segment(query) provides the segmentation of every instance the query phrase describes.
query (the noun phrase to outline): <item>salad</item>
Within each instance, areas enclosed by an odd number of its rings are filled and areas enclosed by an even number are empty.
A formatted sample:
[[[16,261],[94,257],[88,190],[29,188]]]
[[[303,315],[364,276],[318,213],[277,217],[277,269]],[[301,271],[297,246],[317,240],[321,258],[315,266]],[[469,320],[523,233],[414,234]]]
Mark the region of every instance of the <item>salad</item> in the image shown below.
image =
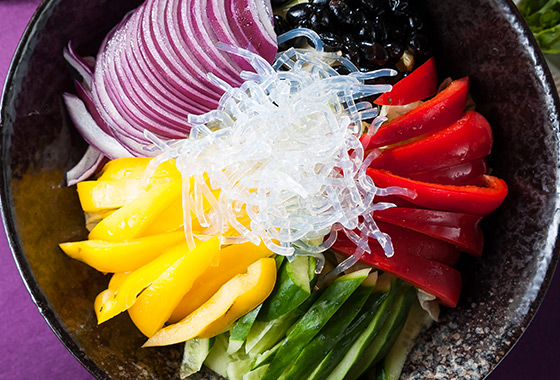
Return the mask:
[[[64,55],[79,76],[75,94],[64,94],[67,111],[89,146],[82,160],[67,175],[68,185],[76,185],[89,233],[87,240],[59,244],[66,254],[112,276],[106,290],[101,288],[94,305],[99,323],[110,323],[110,319],[125,311],[146,339],[144,348],[182,343],[184,350],[181,378],[195,377],[204,365],[228,379],[355,379],[363,375],[377,379],[397,379],[416,336],[439,315],[439,306],[456,307],[463,282],[455,267],[462,252],[480,257],[484,245],[479,222],[501,204],[507,193],[505,181],[490,175],[487,160],[493,141],[491,127],[469,96],[469,78],[439,80],[421,12],[405,1],[275,1],[272,5],[260,0],[148,0],[125,17],[105,38],[95,59],[80,57],[70,43]]]

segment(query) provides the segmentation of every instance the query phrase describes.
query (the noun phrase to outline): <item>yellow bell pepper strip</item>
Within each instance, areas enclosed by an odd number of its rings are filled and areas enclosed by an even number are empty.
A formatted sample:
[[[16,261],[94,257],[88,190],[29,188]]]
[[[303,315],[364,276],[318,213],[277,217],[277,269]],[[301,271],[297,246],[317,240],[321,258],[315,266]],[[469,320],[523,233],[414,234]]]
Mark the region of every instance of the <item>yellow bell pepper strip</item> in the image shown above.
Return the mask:
[[[92,240],[117,241],[129,240],[145,236],[145,231],[147,227],[173,203],[182,197],[182,181],[178,180],[167,183],[165,183],[151,189],[143,195],[128,203],[119,209],[96,225],[87,237]]]
[[[110,281],[109,280],[108,288],[99,294],[96,298],[94,302],[94,310],[100,310],[105,303],[111,302],[111,300],[114,296],[116,291],[129,276],[133,272],[129,272],[125,273],[117,273],[113,274]]]
[[[132,272],[127,272],[125,273],[114,273],[108,285],[108,289],[114,290],[119,288],[122,284],[129,276]]]
[[[173,177],[168,177],[164,178],[152,178],[147,187],[142,179],[130,179],[126,178],[118,180],[104,181],[82,181],[77,184],[77,190],[81,206],[84,212],[99,212],[120,207],[146,193],[149,189],[162,183],[178,179]]]
[[[236,299],[226,313],[206,327],[196,338],[211,338],[221,333],[237,320],[254,309],[263,302],[264,302],[271,293],[274,287],[276,280],[276,271],[273,271],[273,275],[268,278],[269,282],[261,286],[254,289],[254,291],[249,291],[242,294]],[[272,262],[274,259],[270,258],[268,262]]]
[[[132,272],[122,283],[118,288],[112,289],[110,288],[98,295],[95,302],[98,322],[100,324],[128,309],[134,304],[139,294],[153,282],[172,265],[189,252],[187,243],[181,243],[169,249],[147,264]],[[197,245],[201,243],[197,242]]]
[[[218,291],[220,287],[236,275],[247,271],[248,266],[260,259],[268,257],[273,254],[262,242],[258,247],[250,242],[231,245],[222,249],[216,257],[217,264],[208,268],[195,282],[191,290],[184,296],[171,315],[169,322],[175,323],[186,317],[212,297],[212,295]]]
[[[112,273],[133,271],[148,263],[167,249],[173,246],[185,241],[185,236],[183,231],[149,236],[133,240],[121,242],[111,242],[96,240],[90,240],[75,242],[71,242],[59,244],[60,248],[69,256],[85,263],[101,272],[108,272]]]
[[[101,221],[116,211],[118,209],[111,209],[106,211],[98,212],[94,212],[90,213],[86,212],[84,213],[85,221],[85,225],[87,230],[90,231]]]
[[[152,336],[162,327],[184,295],[191,289],[196,279],[210,266],[212,261],[219,251],[220,247],[220,240],[216,237],[198,245],[192,250],[178,260],[164,272],[141,293],[132,307],[128,309],[131,319],[141,332],[148,337]]]
[[[172,202],[167,208],[156,217],[152,223],[146,227],[143,235],[150,235],[159,234],[171,231],[175,231],[182,228],[184,224],[184,216],[182,202],[182,198],[180,197]],[[191,221],[193,232],[195,234],[199,233],[203,230],[199,225],[196,217],[191,213]]]
[[[100,181],[109,181],[120,180],[125,178],[134,179],[143,179],[149,164],[153,158],[149,157],[134,157],[132,158],[121,158],[109,161],[102,169],[98,175],[97,180]],[[173,159],[164,162],[158,166],[151,177],[180,177],[181,175],[176,167],[176,163]]]
[[[144,232],[144,235],[158,234],[178,230],[184,226],[183,202],[182,197],[176,200],[149,225]],[[206,227],[201,226],[193,210],[191,213],[191,227],[194,234],[202,234]],[[202,206],[205,213],[212,207],[209,202],[204,198]],[[220,192],[219,190],[213,190],[212,192],[216,200],[219,196]],[[193,180],[191,177],[191,190],[193,185]]]
[[[184,319],[177,323],[166,327],[160,330],[145,343],[143,347],[170,345],[188,340],[202,335],[209,336],[205,331],[212,332],[221,329],[222,325],[232,320],[234,315],[238,315],[243,307],[247,313],[265,300],[273,289],[276,278],[276,264],[273,258],[263,258],[249,266],[246,273],[237,275],[225,284],[204,304]],[[240,303],[239,307],[235,305],[238,299]],[[216,322],[222,317],[226,318],[220,322]],[[233,308],[231,315],[227,312]],[[214,321],[218,324],[213,325]]]

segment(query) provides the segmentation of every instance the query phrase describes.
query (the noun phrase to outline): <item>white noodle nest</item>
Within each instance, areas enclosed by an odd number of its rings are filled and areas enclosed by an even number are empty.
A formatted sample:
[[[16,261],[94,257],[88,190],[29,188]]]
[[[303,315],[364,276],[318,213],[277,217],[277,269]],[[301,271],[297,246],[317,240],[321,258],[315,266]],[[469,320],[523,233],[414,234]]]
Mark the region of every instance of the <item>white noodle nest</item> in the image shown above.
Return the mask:
[[[187,139],[163,142],[150,136],[162,153],[153,161],[154,165],[174,157],[183,176],[184,195],[185,231],[189,244],[194,245],[194,239],[218,235],[224,245],[251,241],[258,245],[261,241],[273,252],[290,257],[295,253],[319,256],[333,244],[339,231],[343,231],[357,246],[356,254],[345,265],[350,266],[365,252],[369,252],[368,238],[376,238],[389,257],[393,254],[390,237],[379,230],[372,216],[373,211],[395,206],[388,203],[374,201],[376,195],[409,194],[404,188],[378,188],[365,171],[375,152],[366,158],[359,137],[362,132],[362,120],[376,118],[377,110],[368,102],[355,100],[391,89],[386,85],[365,85],[364,80],[384,75],[393,75],[391,69],[367,73],[354,72],[348,75],[340,75],[321,59],[321,53],[316,51],[301,52],[291,49],[279,56],[273,66],[254,54],[228,46],[221,46],[224,50],[249,58],[257,71],[241,73],[245,81],[240,88],[233,88],[210,75],[226,92],[220,101],[218,109],[203,115],[188,117],[193,127]],[[192,233],[191,212],[195,214],[205,231],[202,235]],[[377,117],[368,133],[373,133],[383,119]],[[219,189],[219,196],[215,197],[211,190]],[[205,211],[203,198],[211,207]]]

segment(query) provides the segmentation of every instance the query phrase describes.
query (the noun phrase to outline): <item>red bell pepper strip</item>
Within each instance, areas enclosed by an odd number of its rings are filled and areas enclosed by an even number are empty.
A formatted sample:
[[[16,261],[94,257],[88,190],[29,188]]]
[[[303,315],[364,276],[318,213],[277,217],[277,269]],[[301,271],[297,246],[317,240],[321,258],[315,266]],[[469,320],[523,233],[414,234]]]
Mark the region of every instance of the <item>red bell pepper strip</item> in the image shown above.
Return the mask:
[[[482,232],[479,224],[483,217],[476,215],[436,210],[419,209],[411,208],[395,207],[384,210],[374,211],[373,216],[376,220],[392,224],[413,230],[455,245],[460,250],[475,256],[481,256],[484,241]]]
[[[405,251],[449,266],[454,266],[458,261],[460,257],[460,252],[451,244],[418,232],[391,224],[378,221],[377,224],[381,231],[388,234],[391,238],[395,252]],[[383,253],[381,246],[375,241],[369,246],[381,253]]]
[[[380,105],[405,105],[417,101],[429,98],[436,94],[438,86],[435,59],[432,57],[423,64],[393,86],[391,91],[383,94],[376,99],[373,103]]]
[[[454,266],[460,258],[460,253],[453,245],[443,241],[409,229],[378,221],[377,224],[380,230],[388,234],[391,238],[395,253],[403,251],[451,266]],[[343,234],[339,234],[332,248],[343,247],[349,245],[356,248],[356,245]],[[369,242],[370,249],[380,254],[384,254],[384,251],[375,239],[370,239]]]
[[[361,140],[365,150],[370,150],[376,148],[390,145],[407,140],[445,128],[460,118],[465,107],[468,94],[469,83],[468,76],[454,81],[447,87],[435,96],[421,105],[402,115],[388,122],[383,124],[375,134],[362,136]]]
[[[445,185],[418,181],[396,175],[384,170],[374,169],[369,168],[367,172],[377,186],[382,187],[396,186],[412,190],[417,194],[414,198],[406,198],[407,201],[425,208],[463,213],[467,213],[484,216],[489,214],[501,205],[507,194],[508,190],[506,183],[503,180],[493,176],[483,175],[484,186],[467,186]]]
[[[381,168],[400,175],[414,172],[438,169],[458,164],[487,156],[491,152],[493,141],[491,126],[482,115],[474,111],[468,111],[458,120],[446,128],[428,136],[394,148],[386,150],[377,158],[373,161],[370,167]]]
[[[411,179],[419,181],[436,183],[444,185],[455,185],[459,186],[464,185],[484,186],[484,180],[482,176],[488,171],[487,159],[484,157],[475,160],[461,163],[456,165],[432,170],[413,173],[409,173],[405,176]]]
[[[456,307],[461,291],[462,281],[460,272],[449,266],[405,251],[395,251],[395,254],[389,258],[383,252],[373,251],[371,254],[365,253],[360,260],[365,263],[396,276],[432,295],[436,296],[439,302],[448,307]],[[338,252],[344,255],[349,256],[355,252],[356,246],[351,243],[349,244],[341,244],[333,248]]]

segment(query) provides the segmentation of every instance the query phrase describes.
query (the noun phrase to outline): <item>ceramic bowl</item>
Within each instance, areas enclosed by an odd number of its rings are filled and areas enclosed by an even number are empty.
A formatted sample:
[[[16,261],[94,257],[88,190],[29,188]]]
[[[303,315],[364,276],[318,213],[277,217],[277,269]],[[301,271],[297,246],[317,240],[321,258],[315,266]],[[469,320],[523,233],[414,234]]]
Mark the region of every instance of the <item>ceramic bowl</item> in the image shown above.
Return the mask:
[[[490,163],[494,173],[508,182],[510,192],[504,204],[484,222],[486,245],[481,259],[466,258],[459,264],[464,275],[464,289],[458,308],[442,312],[442,320],[423,335],[413,350],[404,369],[403,379],[481,379],[491,372],[525,330],[542,300],[558,259],[557,235],[558,231],[559,103],[556,91],[542,55],[513,4],[503,0],[455,1],[423,0],[439,39],[437,58],[442,76],[470,76],[472,96],[479,110],[493,125],[495,143]],[[143,339],[125,313],[98,327],[93,310],[94,296],[107,285],[108,278],[77,261],[71,260],[59,250],[57,243],[85,238],[86,234],[75,188],[64,187],[64,172],[75,164],[85,149],[85,145],[73,128],[63,106],[61,93],[73,90],[70,71],[62,57],[62,48],[70,39],[84,51],[94,54],[100,39],[139,0],[51,0],[41,4],[24,35],[9,73],[2,104],[1,190],[4,221],[15,260],[34,301],[53,331],[80,362],[98,379],[176,379],[181,353],[180,346],[158,349],[141,349]]]

